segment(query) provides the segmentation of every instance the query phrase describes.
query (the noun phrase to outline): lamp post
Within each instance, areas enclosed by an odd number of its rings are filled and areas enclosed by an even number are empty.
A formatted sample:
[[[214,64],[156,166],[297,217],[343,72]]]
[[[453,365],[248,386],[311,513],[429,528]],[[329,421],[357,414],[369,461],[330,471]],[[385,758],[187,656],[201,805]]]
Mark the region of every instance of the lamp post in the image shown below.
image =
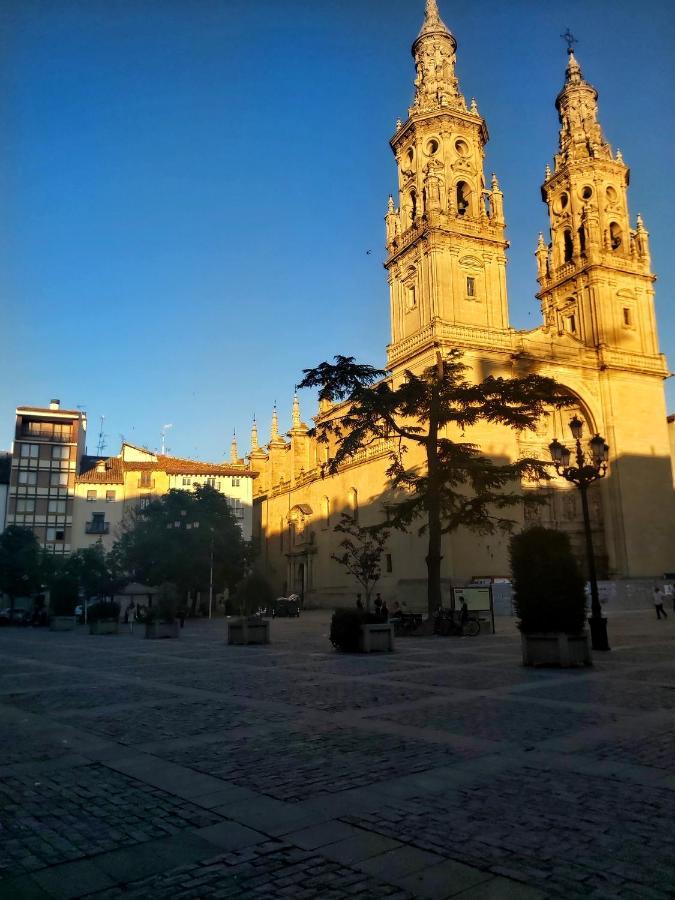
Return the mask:
[[[595,481],[606,476],[609,448],[604,439],[597,433],[589,442],[589,448],[587,452],[582,448],[583,422],[576,414],[569,423],[572,437],[576,444],[575,465],[571,465],[572,452],[555,438],[548,447],[557,473],[580,489],[585,535],[587,563],[591,590],[591,614],[589,622],[593,650],[608,651],[607,620],[603,617],[599,599],[588,500],[588,487]]]
[[[213,603],[213,578],[214,556],[214,528],[210,527],[209,575],[209,597],[208,618],[212,619]],[[167,529],[179,529],[184,528],[186,531],[196,529],[200,527],[200,521],[187,522],[184,518],[188,515],[186,510],[181,510],[180,514],[182,518],[173,522],[167,523]]]

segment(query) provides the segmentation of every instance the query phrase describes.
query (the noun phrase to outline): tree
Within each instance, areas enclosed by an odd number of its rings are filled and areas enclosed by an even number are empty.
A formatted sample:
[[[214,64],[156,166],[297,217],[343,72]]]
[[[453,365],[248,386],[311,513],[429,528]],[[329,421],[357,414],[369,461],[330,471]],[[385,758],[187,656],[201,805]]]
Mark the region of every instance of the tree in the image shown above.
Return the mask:
[[[86,600],[92,597],[104,597],[114,592],[115,582],[102,544],[98,542],[92,546],[78,550],[71,554],[66,563],[68,571],[77,580],[79,589],[84,595]]]
[[[343,511],[338,524],[332,530],[345,536],[340,543],[341,553],[331,555],[333,559],[342,565],[363,588],[366,601],[366,609],[370,611],[370,599],[373,590],[381,575],[380,561],[390,534],[388,529],[376,526],[372,527],[360,526],[352,514]]]
[[[502,512],[523,500],[520,483],[523,478],[548,480],[548,463],[526,457],[512,463],[498,464],[482,454],[477,445],[453,437],[481,422],[501,424],[517,430],[533,430],[538,420],[551,406],[571,406],[575,400],[553,379],[535,375],[509,379],[489,376],[479,383],[470,383],[465,376],[467,368],[461,361],[462,352],[452,349],[444,358],[438,350],[436,364],[417,375],[407,369],[402,380],[395,386],[388,372],[355,362],[353,357],[336,356],[334,365],[326,362],[305,371],[300,387],[319,387],[319,399],[343,403],[318,419],[314,432],[320,441],[333,447],[334,453],[327,463],[327,472],[334,473],[367,444],[397,438],[387,473],[393,488],[401,491],[402,499],[392,509],[386,525],[406,531],[416,519],[424,518],[418,533],[427,533],[428,609],[431,616],[441,604],[441,536],[462,526],[482,534],[511,529],[515,523]],[[405,466],[405,455],[412,444],[423,451],[423,465]]]
[[[41,579],[41,557],[40,546],[31,529],[10,525],[0,536],[0,591],[9,595],[11,616],[13,616],[16,597],[29,595],[40,587]]]
[[[136,510],[125,521],[122,532],[113,549],[111,564],[115,573],[124,573],[129,578],[147,584],[173,583],[184,598],[188,592],[208,589],[213,562],[213,585],[232,590],[242,577],[246,560],[247,547],[225,497],[213,488],[205,484],[190,491],[172,490],[143,509]]]

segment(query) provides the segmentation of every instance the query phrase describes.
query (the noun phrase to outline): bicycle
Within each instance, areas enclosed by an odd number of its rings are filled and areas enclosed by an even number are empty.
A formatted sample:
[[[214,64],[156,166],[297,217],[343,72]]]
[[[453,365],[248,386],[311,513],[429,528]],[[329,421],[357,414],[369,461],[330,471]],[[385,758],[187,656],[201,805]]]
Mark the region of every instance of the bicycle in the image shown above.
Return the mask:
[[[477,618],[469,616],[463,623],[457,620],[455,612],[449,609],[439,608],[436,614],[434,625],[434,634],[445,636],[477,636],[480,632],[480,624]]]

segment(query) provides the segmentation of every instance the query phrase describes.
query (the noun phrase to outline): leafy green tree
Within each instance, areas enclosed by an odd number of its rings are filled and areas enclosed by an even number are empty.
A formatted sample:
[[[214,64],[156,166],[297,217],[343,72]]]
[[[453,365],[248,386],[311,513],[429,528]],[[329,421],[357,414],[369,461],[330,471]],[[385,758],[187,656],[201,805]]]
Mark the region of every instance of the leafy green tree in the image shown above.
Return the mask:
[[[361,526],[351,513],[343,512],[338,523],[333,530],[344,536],[339,545],[341,552],[331,555],[333,559],[340,563],[361,586],[365,594],[366,610],[370,611],[370,598],[375,587],[381,576],[381,558],[390,534],[387,528]]]
[[[213,488],[205,484],[190,491],[172,490],[143,509],[136,510],[126,521],[112,552],[111,567],[116,575],[123,573],[130,579],[153,585],[171,582],[184,598],[188,592],[208,590],[212,561],[214,590],[233,589],[243,575],[247,553],[247,547],[225,497]]]
[[[516,430],[533,430],[540,417],[552,406],[570,406],[574,401],[560,384],[549,378],[535,375],[509,379],[489,376],[479,383],[468,382],[460,350],[451,350],[444,358],[439,350],[436,363],[417,375],[406,369],[404,378],[395,385],[386,371],[355,362],[352,357],[336,356],[333,364],[326,362],[305,371],[300,387],[319,387],[319,399],[342,403],[319,419],[315,429],[319,441],[328,444],[334,452],[327,464],[328,473],[334,473],[363,448],[377,441],[396,439],[396,449],[391,452],[388,473],[393,489],[399,491],[402,499],[391,510],[387,525],[405,531],[420,518],[419,534],[427,533],[428,609],[431,616],[441,604],[441,559],[442,535],[463,527],[482,534],[511,529],[515,523],[503,511],[523,501],[521,479],[548,479],[548,464],[528,457],[500,465],[485,456],[474,443],[454,439],[465,430],[483,422],[505,425]],[[423,464],[406,466],[406,453],[412,444],[423,451]]]
[[[79,589],[84,595],[87,600],[93,597],[105,597],[113,593],[116,586],[102,543],[98,542],[93,545],[76,551],[67,559],[66,564],[69,573],[77,579]]]
[[[40,587],[42,570],[40,546],[31,529],[10,525],[0,536],[0,590],[9,596],[11,613],[13,614],[17,597],[30,595]]]

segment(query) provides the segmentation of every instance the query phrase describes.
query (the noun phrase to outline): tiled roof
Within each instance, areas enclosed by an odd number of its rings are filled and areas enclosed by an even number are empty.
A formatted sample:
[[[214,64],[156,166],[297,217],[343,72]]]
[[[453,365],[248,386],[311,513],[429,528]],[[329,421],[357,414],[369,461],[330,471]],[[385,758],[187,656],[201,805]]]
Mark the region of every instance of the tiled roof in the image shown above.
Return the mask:
[[[81,467],[80,472],[75,481],[81,483],[90,483],[123,484],[124,478],[124,471],[122,461],[119,457],[111,457],[83,456],[81,460]],[[99,471],[98,463],[104,463],[104,467]]]
[[[124,472],[149,471],[162,472],[172,475],[207,475],[220,476],[257,477],[257,473],[247,468],[229,465],[203,462],[162,455],[157,455],[157,462],[124,460],[119,457],[98,457],[86,456],[82,458],[81,469],[77,481],[81,483],[123,483]],[[105,462],[106,468],[99,472],[97,464],[101,462]]]

